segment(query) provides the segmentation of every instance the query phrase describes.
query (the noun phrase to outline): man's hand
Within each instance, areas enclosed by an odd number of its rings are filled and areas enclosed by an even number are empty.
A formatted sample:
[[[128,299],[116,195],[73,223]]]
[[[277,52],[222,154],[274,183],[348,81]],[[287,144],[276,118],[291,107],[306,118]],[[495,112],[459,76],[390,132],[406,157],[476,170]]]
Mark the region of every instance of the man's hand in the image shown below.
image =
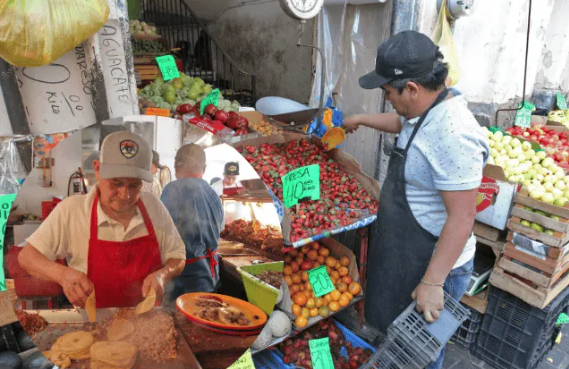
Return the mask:
[[[61,285],[67,298],[72,305],[84,308],[88,297],[93,292],[94,288],[92,283],[84,273],[78,271],[68,267],[67,266],[61,281]]]
[[[440,317],[440,313],[444,308],[444,291],[442,287],[438,286],[430,286],[420,283],[412,293],[412,297],[417,303],[416,307],[418,312],[423,314],[427,323],[433,323]]]
[[[341,126],[345,131],[348,134],[355,132],[359,127],[360,124],[359,119],[360,119],[358,115],[353,115],[349,117],[344,119]]]
[[[164,293],[164,279],[161,272],[158,271],[151,274],[146,277],[143,283],[142,290],[142,294],[145,298],[149,292],[151,287],[155,289],[156,295],[156,301],[160,304],[162,300]]]

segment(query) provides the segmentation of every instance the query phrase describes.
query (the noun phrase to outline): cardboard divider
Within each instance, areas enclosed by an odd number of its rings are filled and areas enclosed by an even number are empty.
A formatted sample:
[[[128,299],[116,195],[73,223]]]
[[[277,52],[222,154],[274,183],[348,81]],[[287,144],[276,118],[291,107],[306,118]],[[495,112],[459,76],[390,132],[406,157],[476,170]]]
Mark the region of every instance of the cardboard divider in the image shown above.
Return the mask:
[[[483,168],[483,179],[479,191],[478,197],[476,221],[482,223],[500,230],[505,230],[508,222],[514,202],[515,195],[519,188],[518,184],[507,181],[503,169],[499,166],[488,164]]]

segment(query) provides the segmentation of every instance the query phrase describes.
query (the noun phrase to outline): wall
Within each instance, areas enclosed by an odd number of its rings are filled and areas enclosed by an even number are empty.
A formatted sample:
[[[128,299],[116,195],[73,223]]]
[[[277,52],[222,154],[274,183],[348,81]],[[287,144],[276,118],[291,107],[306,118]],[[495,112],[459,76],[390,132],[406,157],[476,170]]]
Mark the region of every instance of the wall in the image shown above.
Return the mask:
[[[27,177],[16,198],[15,204],[19,205],[17,212],[20,213],[29,212],[34,215],[41,217],[41,201],[51,200],[52,196],[67,196],[69,178],[77,169],[82,166],[81,160],[82,148],[81,133],[75,133],[57,145],[52,151],[52,158],[55,159],[52,176],[53,186],[48,188],[42,187],[42,169],[34,168]]]

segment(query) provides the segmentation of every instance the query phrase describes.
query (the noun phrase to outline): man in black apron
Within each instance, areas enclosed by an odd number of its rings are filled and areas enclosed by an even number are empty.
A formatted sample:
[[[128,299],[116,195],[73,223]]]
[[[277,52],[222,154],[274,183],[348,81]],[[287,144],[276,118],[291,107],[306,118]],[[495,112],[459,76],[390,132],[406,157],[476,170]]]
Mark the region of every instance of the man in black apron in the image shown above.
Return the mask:
[[[457,300],[461,298],[469,283],[475,248],[475,240],[472,234],[478,189],[489,150],[484,133],[466,106],[466,102],[462,97],[451,94],[444,85],[449,72],[436,45],[426,36],[413,31],[405,31],[390,38],[379,47],[374,71],[360,78],[360,86],[366,89],[382,88],[396,113],[351,116],[344,121],[343,125],[347,132],[353,132],[361,125],[385,132],[401,134],[391,156],[386,179],[383,183],[377,220],[372,227],[368,258],[365,307],[366,322],[385,333],[388,327],[414,299],[427,321],[432,322],[438,319],[443,308],[444,298],[443,288]],[[442,355],[430,368],[441,368]]]

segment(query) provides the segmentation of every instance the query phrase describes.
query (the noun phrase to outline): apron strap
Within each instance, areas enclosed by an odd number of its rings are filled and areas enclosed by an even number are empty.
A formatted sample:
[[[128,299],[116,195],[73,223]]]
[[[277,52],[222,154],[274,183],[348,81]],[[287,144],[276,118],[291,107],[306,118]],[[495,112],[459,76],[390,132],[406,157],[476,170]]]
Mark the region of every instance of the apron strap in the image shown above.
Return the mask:
[[[189,259],[188,258],[185,262],[186,266],[187,264],[191,264],[198,261],[202,259],[209,258],[210,263],[210,267],[213,279],[214,277],[215,279],[215,268],[218,264],[219,263],[215,260],[215,256],[218,252],[217,251],[213,251],[213,252],[209,249],[207,249],[207,255],[205,256]]]
[[[414,129],[404,150],[403,155],[407,154],[408,150],[409,150],[415,136],[426,118],[431,110],[440,103],[447,97],[449,91],[446,87],[438,96],[431,106],[422,114],[414,128]]]
[[[146,227],[149,233],[149,235],[155,236],[155,230],[147,210],[144,204],[140,198],[139,199],[137,203],[138,207],[140,210]]]
[[[94,240],[98,238],[98,213],[97,208],[99,196],[99,191],[95,196],[92,208],[91,216],[90,233],[90,239]],[[140,197],[136,204],[140,210],[146,227],[150,235],[155,236],[155,231],[151,221],[148,213]]]

